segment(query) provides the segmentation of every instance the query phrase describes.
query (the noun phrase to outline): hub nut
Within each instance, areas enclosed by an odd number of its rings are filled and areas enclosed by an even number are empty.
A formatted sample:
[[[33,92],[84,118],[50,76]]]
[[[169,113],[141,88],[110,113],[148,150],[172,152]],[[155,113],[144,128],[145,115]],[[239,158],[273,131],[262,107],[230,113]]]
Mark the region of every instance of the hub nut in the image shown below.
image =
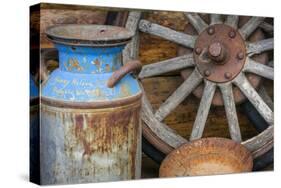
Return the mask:
[[[215,42],[211,44],[208,48],[208,53],[210,58],[217,64],[222,64],[226,63],[224,62],[226,51],[221,43],[217,42]]]
[[[209,54],[213,57],[217,57],[221,55],[222,51],[222,47],[220,43],[214,43],[210,45],[208,51],[209,49]]]

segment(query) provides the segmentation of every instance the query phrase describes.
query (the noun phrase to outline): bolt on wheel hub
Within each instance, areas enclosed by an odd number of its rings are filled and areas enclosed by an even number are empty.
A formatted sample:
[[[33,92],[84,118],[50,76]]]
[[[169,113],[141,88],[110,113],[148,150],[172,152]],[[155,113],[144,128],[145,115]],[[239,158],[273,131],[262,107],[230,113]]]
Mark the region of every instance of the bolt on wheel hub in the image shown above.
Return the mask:
[[[231,80],[237,76],[241,71],[244,65],[246,57],[246,46],[244,40],[240,34],[231,27],[227,25],[223,24],[217,24],[209,27],[204,30],[198,37],[195,44],[195,49],[193,53],[196,64],[196,66],[203,77],[210,81],[220,83],[227,82]]]

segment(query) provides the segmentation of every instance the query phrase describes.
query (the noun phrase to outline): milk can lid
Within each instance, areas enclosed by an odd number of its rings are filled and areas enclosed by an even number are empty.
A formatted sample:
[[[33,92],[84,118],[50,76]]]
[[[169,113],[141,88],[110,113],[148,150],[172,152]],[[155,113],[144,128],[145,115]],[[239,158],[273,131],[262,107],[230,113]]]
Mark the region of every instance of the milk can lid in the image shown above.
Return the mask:
[[[54,42],[68,45],[83,46],[91,46],[95,47],[104,46],[116,46],[120,45],[125,44],[130,41],[134,34],[126,28],[115,26],[104,25],[82,24],[65,24],[63,25],[58,25],[49,27],[46,31],[46,34],[49,39]]]

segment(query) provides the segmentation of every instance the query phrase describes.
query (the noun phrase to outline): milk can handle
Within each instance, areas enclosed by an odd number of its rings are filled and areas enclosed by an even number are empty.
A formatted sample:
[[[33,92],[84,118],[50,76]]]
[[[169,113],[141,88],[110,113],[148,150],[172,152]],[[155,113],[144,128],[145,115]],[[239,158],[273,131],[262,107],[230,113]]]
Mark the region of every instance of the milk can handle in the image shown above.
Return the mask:
[[[142,65],[140,61],[138,60],[131,60],[119,69],[115,71],[109,79],[107,83],[107,86],[110,88],[114,87],[116,83],[120,80],[127,74],[131,72],[135,72],[137,74],[141,71]]]

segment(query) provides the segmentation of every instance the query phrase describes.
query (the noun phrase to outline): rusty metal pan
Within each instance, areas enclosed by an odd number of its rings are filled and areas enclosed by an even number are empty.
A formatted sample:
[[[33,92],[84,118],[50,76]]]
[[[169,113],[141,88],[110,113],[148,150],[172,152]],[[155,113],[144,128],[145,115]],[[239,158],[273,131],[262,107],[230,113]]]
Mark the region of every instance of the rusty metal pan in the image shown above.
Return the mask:
[[[47,37],[52,41],[56,43],[72,45],[77,46],[91,46],[95,47],[106,46],[115,46],[128,43],[134,34],[125,28],[120,27],[116,26],[101,25],[79,24],[66,24],[62,25],[57,25],[49,27],[46,31]]]
[[[214,138],[209,138],[199,139],[188,143],[183,145],[176,149],[167,156],[161,164],[160,168],[159,177],[195,176],[202,175],[206,175],[227,174],[232,173],[251,172],[253,165],[253,161],[251,153],[242,145],[233,141],[229,139],[212,137]]]

